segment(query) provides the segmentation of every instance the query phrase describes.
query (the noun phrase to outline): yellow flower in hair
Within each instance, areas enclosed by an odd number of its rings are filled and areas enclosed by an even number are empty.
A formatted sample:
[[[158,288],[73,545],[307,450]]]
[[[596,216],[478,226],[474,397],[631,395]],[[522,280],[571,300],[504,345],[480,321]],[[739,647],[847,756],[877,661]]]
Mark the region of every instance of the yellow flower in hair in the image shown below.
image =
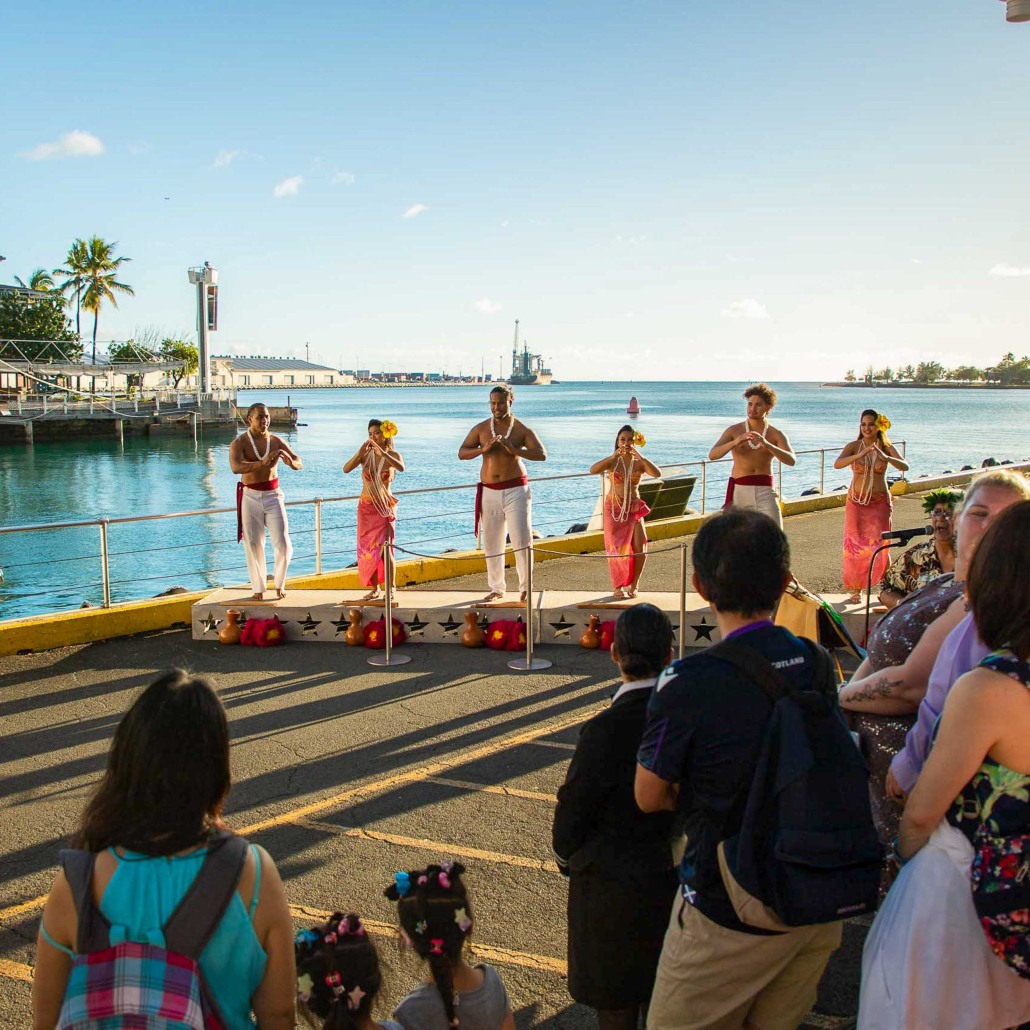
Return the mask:
[[[397,435],[398,431],[398,428],[396,424],[389,420],[384,420],[381,424],[380,429],[382,434],[385,439],[389,439]]]
[[[881,414],[877,417],[876,424],[876,428],[884,433],[891,428],[891,421],[886,415]]]
[[[646,443],[646,439],[642,433],[636,430],[633,435],[633,444],[638,447],[643,447]]]

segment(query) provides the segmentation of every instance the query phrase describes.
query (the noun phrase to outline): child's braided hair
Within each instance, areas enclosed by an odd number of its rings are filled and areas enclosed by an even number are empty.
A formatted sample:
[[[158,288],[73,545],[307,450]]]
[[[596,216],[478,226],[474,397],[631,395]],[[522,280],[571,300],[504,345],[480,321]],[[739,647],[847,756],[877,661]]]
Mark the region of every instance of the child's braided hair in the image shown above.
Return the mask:
[[[419,870],[395,873],[394,883],[383,892],[387,898],[398,903],[398,916],[401,927],[416,953],[428,962],[450,1026],[458,1028],[457,1003],[453,980],[453,972],[461,957],[464,944],[472,926],[472,912],[465,885],[461,878],[465,870],[459,862],[445,862]]]
[[[359,1026],[359,1019],[368,1015],[382,983],[377,952],[358,915],[353,913],[344,915],[336,911],[325,925],[298,932],[295,937],[295,950],[297,969],[297,988],[301,1011],[310,1026],[319,1026],[311,1017],[317,1017],[323,1030],[353,1030]]]

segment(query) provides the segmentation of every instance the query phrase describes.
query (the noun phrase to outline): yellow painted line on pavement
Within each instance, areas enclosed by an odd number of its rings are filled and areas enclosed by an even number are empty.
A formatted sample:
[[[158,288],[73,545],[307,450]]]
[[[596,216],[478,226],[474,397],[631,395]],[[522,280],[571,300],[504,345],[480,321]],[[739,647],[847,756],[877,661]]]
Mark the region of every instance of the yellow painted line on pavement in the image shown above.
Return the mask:
[[[556,795],[542,792],[532,791],[501,785],[491,785],[442,777],[428,777],[426,782],[447,786],[451,786],[474,792],[493,794],[508,797],[514,797],[545,802],[552,804],[558,803]]]
[[[21,915],[30,913],[40,908],[44,905],[48,895],[43,895],[22,903],[0,910],[0,923]]]
[[[484,944],[473,939],[469,943],[470,950],[475,955],[491,962],[556,973],[563,976],[567,975],[567,962],[561,959]],[[290,912],[296,918],[303,921],[313,919],[320,922],[326,922],[333,913],[305,906],[289,905]],[[395,925],[362,918],[362,923],[371,934],[395,939],[399,937],[399,931]]]
[[[459,766],[485,758],[519,745],[535,741],[540,737],[566,729],[583,721],[587,713],[581,712],[490,743],[384,779],[364,784],[235,830],[243,836],[290,823],[302,818],[322,812],[364,795],[380,793],[402,785],[419,782]]]
[[[552,861],[508,854],[437,841],[422,839],[356,827],[349,827],[302,818],[294,820],[295,825],[330,833],[337,836],[368,840],[469,858],[559,874],[558,866]]]
[[[0,959],[0,975],[10,979],[31,983],[33,979],[33,969],[28,965],[1,958]]]

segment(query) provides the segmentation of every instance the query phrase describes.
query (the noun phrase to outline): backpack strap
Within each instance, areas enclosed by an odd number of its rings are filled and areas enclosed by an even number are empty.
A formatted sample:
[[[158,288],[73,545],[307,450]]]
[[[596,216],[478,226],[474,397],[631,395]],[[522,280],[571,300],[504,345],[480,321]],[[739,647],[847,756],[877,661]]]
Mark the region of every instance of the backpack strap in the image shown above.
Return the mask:
[[[220,922],[238,886],[249,845],[244,838],[230,834],[221,834],[209,844],[207,854],[197,876],[162,929],[168,949],[198,960],[201,953]]]
[[[730,663],[742,671],[763,690],[774,704],[793,690],[781,673],[757,650],[736,640],[723,640],[706,651],[708,655]],[[806,647],[815,665],[812,676],[810,689],[826,694],[836,703],[837,691],[832,659],[822,646],[806,638],[799,638]]]
[[[85,954],[108,947],[110,942],[109,934],[110,924],[96,906],[93,899],[93,887],[96,854],[78,849],[62,849],[58,856],[59,863],[70,886],[77,915],[76,945],[75,950],[77,954]]]

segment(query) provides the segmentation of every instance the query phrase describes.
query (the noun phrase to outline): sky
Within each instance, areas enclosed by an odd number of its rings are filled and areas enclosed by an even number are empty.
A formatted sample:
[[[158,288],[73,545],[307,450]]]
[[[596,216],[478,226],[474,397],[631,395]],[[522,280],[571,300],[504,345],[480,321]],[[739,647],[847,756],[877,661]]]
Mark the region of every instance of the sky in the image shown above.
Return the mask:
[[[73,239],[95,235],[116,243],[135,294],[100,312],[99,340],[123,340],[149,326],[166,336],[192,332],[197,314],[186,269],[209,260],[220,273],[219,329],[210,340],[213,354],[305,356],[332,367],[494,373],[509,367],[513,326],[560,380],[827,380],[856,371],[938,360],[948,368],[1030,351],[1030,24],[1007,24],[999,0],[865,0],[861,4],[755,0],[449,2],[213,0],[203,5],[112,2],[93,6],[50,0],[43,18],[30,3],[5,7],[0,66],[4,113],[0,126],[0,283],[61,265]]]

